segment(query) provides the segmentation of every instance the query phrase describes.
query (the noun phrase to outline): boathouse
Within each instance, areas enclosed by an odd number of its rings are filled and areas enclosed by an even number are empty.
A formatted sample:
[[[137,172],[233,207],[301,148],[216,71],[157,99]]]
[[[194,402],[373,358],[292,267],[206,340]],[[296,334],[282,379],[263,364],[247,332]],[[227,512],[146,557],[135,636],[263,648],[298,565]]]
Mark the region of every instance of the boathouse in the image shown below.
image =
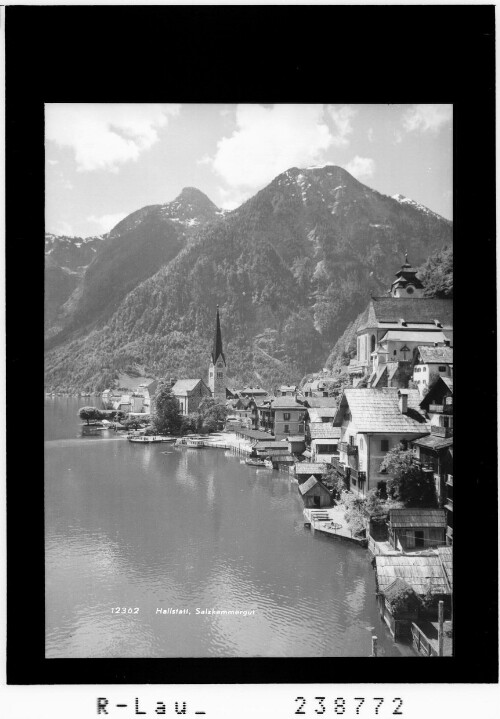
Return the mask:
[[[298,489],[301,495],[306,508],[316,508],[330,506],[331,504],[331,495],[328,489],[318,480],[314,476],[310,476],[305,482],[299,485]]]
[[[441,509],[414,508],[390,509],[388,526],[390,543],[394,549],[405,551],[428,549],[441,545],[445,545],[445,534],[447,525],[445,511]]]
[[[327,466],[323,464],[309,462],[295,463],[294,473],[298,480],[299,484],[301,484],[307,480],[312,474],[316,479],[321,481],[327,470]]]

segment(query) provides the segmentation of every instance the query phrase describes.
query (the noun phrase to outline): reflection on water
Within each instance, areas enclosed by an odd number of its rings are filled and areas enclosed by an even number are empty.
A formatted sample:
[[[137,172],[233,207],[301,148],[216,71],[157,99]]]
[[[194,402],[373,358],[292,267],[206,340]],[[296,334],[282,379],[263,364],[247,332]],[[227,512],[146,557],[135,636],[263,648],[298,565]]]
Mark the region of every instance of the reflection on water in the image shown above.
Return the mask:
[[[48,657],[90,657],[369,656],[371,648],[370,629],[374,627],[379,638],[379,654],[399,655],[380,622],[374,592],[374,576],[365,551],[311,532],[303,527],[302,505],[295,482],[280,472],[251,468],[227,451],[131,444],[108,431],[98,438],[79,438],[78,401],[69,399],[46,400],[45,501],[46,535],[46,653]],[[250,615],[196,614],[196,609],[248,611]],[[115,614],[112,608],[138,608],[138,613]],[[164,609],[187,609],[190,614],[159,613]]]

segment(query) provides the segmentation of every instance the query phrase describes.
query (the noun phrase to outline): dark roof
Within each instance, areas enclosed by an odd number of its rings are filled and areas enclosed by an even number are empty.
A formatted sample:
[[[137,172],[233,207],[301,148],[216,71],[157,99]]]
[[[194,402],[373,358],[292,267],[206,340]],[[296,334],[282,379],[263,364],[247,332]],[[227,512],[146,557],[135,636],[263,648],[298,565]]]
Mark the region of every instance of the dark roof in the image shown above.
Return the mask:
[[[429,298],[372,297],[370,302],[362,317],[358,331],[370,327],[376,327],[379,322],[389,322],[398,323],[401,318],[410,323],[433,323],[436,319],[444,326],[453,326],[453,300]]]
[[[405,508],[403,509],[391,509],[389,512],[389,525],[394,528],[423,527],[446,528],[447,524],[445,511],[441,509],[415,508]]]
[[[437,347],[425,346],[418,346],[418,350],[423,363],[436,363],[453,364],[453,348],[446,346]]]
[[[269,434],[263,431],[239,428],[234,428],[235,432],[249,438],[251,440],[262,440],[269,439]]]
[[[224,362],[226,362],[223,350],[221,331],[220,324],[219,312],[219,308],[217,304],[216,320],[216,324],[214,340],[212,354],[212,360],[215,365],[217,360],[221,355]]]
[[[271,451],[269,455],[268,455],[273,462],[287,462],[292,463],[296,461],[295,457],[289,453],[275,453]]]
[[[325,464],[321,463],[300,463],[295,465],[295,474],[323,474],[326,472],[326,468]]]
[[[446,377],[438,376],[429,387],[429,390],[420,403],[420,407],[427,410],[430,404],[434,403],[435,398],[441,401],[444,396],[449,396],[449,392],[453,394],[453,379]]]
[[[430,435],[413,441],[413,444],[417,446],[435,450],[440,450],[449,447],[453,447],[453,437],[449,438],[441,437],[437,435]]]
[[[347,402],[357,432],[412,433],[428,434],[431,429],[420,409],[420,395],[417,389],[405,390],[407,397],[408,413],[404,414],[399,410],[398,388],[347,388],[344,392],[343,397],[334,421],[337,426],[341,423],[345,408]]]

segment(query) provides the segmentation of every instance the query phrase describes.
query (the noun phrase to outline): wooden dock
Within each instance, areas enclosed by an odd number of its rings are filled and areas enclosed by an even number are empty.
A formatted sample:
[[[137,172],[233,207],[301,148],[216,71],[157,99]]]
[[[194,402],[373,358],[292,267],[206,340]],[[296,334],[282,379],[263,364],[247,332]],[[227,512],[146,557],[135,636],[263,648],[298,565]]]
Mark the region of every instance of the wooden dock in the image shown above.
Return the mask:
[[[353,536],[352,532],[348,527],[345,519],[343,510],[336,506],[315,509],[308,508],[304,508],[303,512],[305,519],[305,526],[310,525],[311,529],[344,541],[352,542],[362,547],[367,547],[367,539]]]

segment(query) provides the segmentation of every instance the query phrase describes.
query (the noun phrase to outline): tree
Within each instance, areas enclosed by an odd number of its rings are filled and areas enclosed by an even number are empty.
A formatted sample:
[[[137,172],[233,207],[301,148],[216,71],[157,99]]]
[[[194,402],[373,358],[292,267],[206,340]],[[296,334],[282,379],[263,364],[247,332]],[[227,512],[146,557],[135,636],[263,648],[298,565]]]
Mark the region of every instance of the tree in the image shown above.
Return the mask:
[[[387,452],[381,464],[381,469],[385,469],[389,474],[387,485],[388,494],[393,498],[401,501],[407,506],[420,506],[431,507],[436,506],[436,499],[434,482],[424,474],[416,463],[412,450],[404,449],[400,446]]]
[[[366,515],[365,511],[366,503],[365,499],[357,496],[353,493],[349,491],[344,491],[341,495],[341,503],[344,509],[344,515],[349,528],[354,535],[362,533],[366,527]]]
[[[425,296],[439,298],[453,298],[453,248],[444,247],[433,253],[419,270],[418,274],[424,286],[424,292]]]
[[[178,401],[171,391],[171,387],[166,384],[160,384],[154,398],[155,413],[152,419],[152,423],[155,431],[159,434],[163,434],[178,433],[181,428],[182,418]]]
[[[124,425],[127,430],[134,429],[138,429],[141,427],[142,421],[137,418],[132,418],[124,422]]]
[[[87,406],[80,409],[78,414],[81,419],[86,421],[88,426],[90,423],[90,421],[96,421],[101,419],[106,415],[95,407],[91,406]]]
[[[218,403],[212,398],[206,397],[201,402],[198,409],[200,417],[202,418],[202,424],[211,431],[215,431],[219,425],[224,423],[228,414],[228,410],[224,403]]]

